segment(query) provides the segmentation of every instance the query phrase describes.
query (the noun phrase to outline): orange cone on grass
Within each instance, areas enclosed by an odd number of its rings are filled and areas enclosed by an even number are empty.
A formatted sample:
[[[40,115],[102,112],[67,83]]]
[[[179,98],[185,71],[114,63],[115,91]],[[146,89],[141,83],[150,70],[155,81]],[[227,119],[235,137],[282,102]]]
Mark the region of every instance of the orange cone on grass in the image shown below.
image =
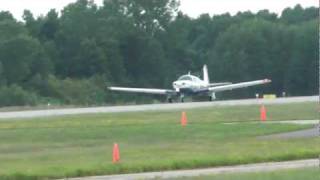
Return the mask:
[[[182,112],[181,117],[181,124],[182,126],[186,126],[187,124],[187,119],[186,112]]]
[[[264,105],[262,105],[260,109],[260,120],[262,121],[266,121],[267,118],[266,113],[266,109]]]
[[[116,143],[114,143],[113,152],[113,161],[111,162],[115,163],[119,162],[120,158],[120,154],[118,144]]]

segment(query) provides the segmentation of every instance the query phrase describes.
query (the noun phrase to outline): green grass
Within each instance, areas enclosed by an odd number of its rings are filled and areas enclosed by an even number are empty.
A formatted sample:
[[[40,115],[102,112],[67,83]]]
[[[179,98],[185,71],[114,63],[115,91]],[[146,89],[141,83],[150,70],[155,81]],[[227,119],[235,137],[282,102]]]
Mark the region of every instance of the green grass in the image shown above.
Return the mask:
[[[11,120],[0,122],[0,179],[37,179],[108,174],[162,170],[184,169],[257,162],[312,158],[317,157],[320,152],[320,138],[280,140],[263,140],[255,138],[258,136],[310,127],[309,125],[246,123],[252,121],[258,121],[259,115],[259,106],[233,106],[231,107],[218,107],[187,110],[188,120],[188,126],[183,128],[179,125],[180,111],[146,112],[99,114],[38,118],[25,121],[15,121]],[[273,105],[267,106],[269,120],[312,119],[318,119],[317,103],[299,103],[297,104]],[[115,141],[120,145],[121,162],[115,165],[111,163],[112,146]],[[228,125],[222,122],[234,122],[235,120],[243,123]]]
[[[315,180],[320,179],[320,168],[316,167],[314,168],[290,169],[291,170],[280,170],[268,172],[243,173],[237,173],[223,174],[215,175],[203,176],[189,177],[177,178],[174,180],[228,180]]]

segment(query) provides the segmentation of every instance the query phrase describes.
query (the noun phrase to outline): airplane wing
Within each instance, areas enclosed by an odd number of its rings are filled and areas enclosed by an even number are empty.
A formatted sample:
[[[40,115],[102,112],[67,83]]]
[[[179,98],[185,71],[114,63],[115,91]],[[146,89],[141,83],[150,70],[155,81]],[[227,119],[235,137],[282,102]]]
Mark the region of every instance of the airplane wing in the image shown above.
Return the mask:
[[[268,79],[263,79],[265,80],[260,80],[245,82],[238,83],[227,85],[220,86],[214,87],[209,87],[208,90],[212,92],[218,92],[227,90],[231,90],[234,89],[247,87],[252,86],[263,84],[269,83],[272,81]]]
[[[212,87],[216,86],[229,85],[233,83],[230,82],[221,82],[217,83],[210,83],[209,86]]]
[[[113,91],[131,92],[138,93],[156,94],[164,95],[168,95],[168,94],[172,95],[176,94],[176,91],[168,89],[159,89],[143,88],[135,88],[119,87],[109,87],[107,88]]]

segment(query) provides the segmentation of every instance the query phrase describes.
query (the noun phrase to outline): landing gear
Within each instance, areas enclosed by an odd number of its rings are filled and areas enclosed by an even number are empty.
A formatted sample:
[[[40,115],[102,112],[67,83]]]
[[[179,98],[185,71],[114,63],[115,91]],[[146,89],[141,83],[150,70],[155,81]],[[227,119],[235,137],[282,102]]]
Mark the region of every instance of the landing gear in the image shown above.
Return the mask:
[[[168,103],[172,103],[173,101],[171,97],[167,98]]]
[[[209,97],[209,101],[212,101],[216,99],[215,93],[212,93]]]
[[[184,100],[184,94],[181,94],[180,97],[180,102],[182,102],[183,104]]]

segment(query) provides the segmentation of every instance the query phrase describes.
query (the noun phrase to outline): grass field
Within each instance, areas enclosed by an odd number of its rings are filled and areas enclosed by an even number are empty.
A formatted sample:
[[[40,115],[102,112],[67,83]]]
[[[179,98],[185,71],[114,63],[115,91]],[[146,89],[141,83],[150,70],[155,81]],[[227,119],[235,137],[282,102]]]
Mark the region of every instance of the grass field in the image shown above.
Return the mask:
[[[266,140],[256,139],[257,136],[310,127],[309,125],[246,123],[252,121],[258,121],[259,115],[259,106],[234,106],[230,107],[218,107],[187,110],[188,122],[187,127],[180,127],[179,122],[181,111],[120,113],[81,115],[71,116],[39,118],[23,121],[0,121],[0,179],[38,179],[122,173],[195,168],[269,161],[276,161],[317,157],[320,152],[320,138],[280,140]],[[317,108],[317,103],[300,103],[296,104],[271,105],[267,106],[269,120],[314,119],[318,119]],[[120,164],[112,164],[112,147],[114,142],[118,143],[120,148],[121,160]],[[225,124],[222,122],[233,122],[235,121],[244,122],[236,124]]]
[[[281,170],[269,172],[246,173],[238,173],[224,174],[207,176],[189,177],[178,178],[174,180],[315,180],[320,179],[320,168],[316,167],[314,168],[293,169],[289,170]]]

